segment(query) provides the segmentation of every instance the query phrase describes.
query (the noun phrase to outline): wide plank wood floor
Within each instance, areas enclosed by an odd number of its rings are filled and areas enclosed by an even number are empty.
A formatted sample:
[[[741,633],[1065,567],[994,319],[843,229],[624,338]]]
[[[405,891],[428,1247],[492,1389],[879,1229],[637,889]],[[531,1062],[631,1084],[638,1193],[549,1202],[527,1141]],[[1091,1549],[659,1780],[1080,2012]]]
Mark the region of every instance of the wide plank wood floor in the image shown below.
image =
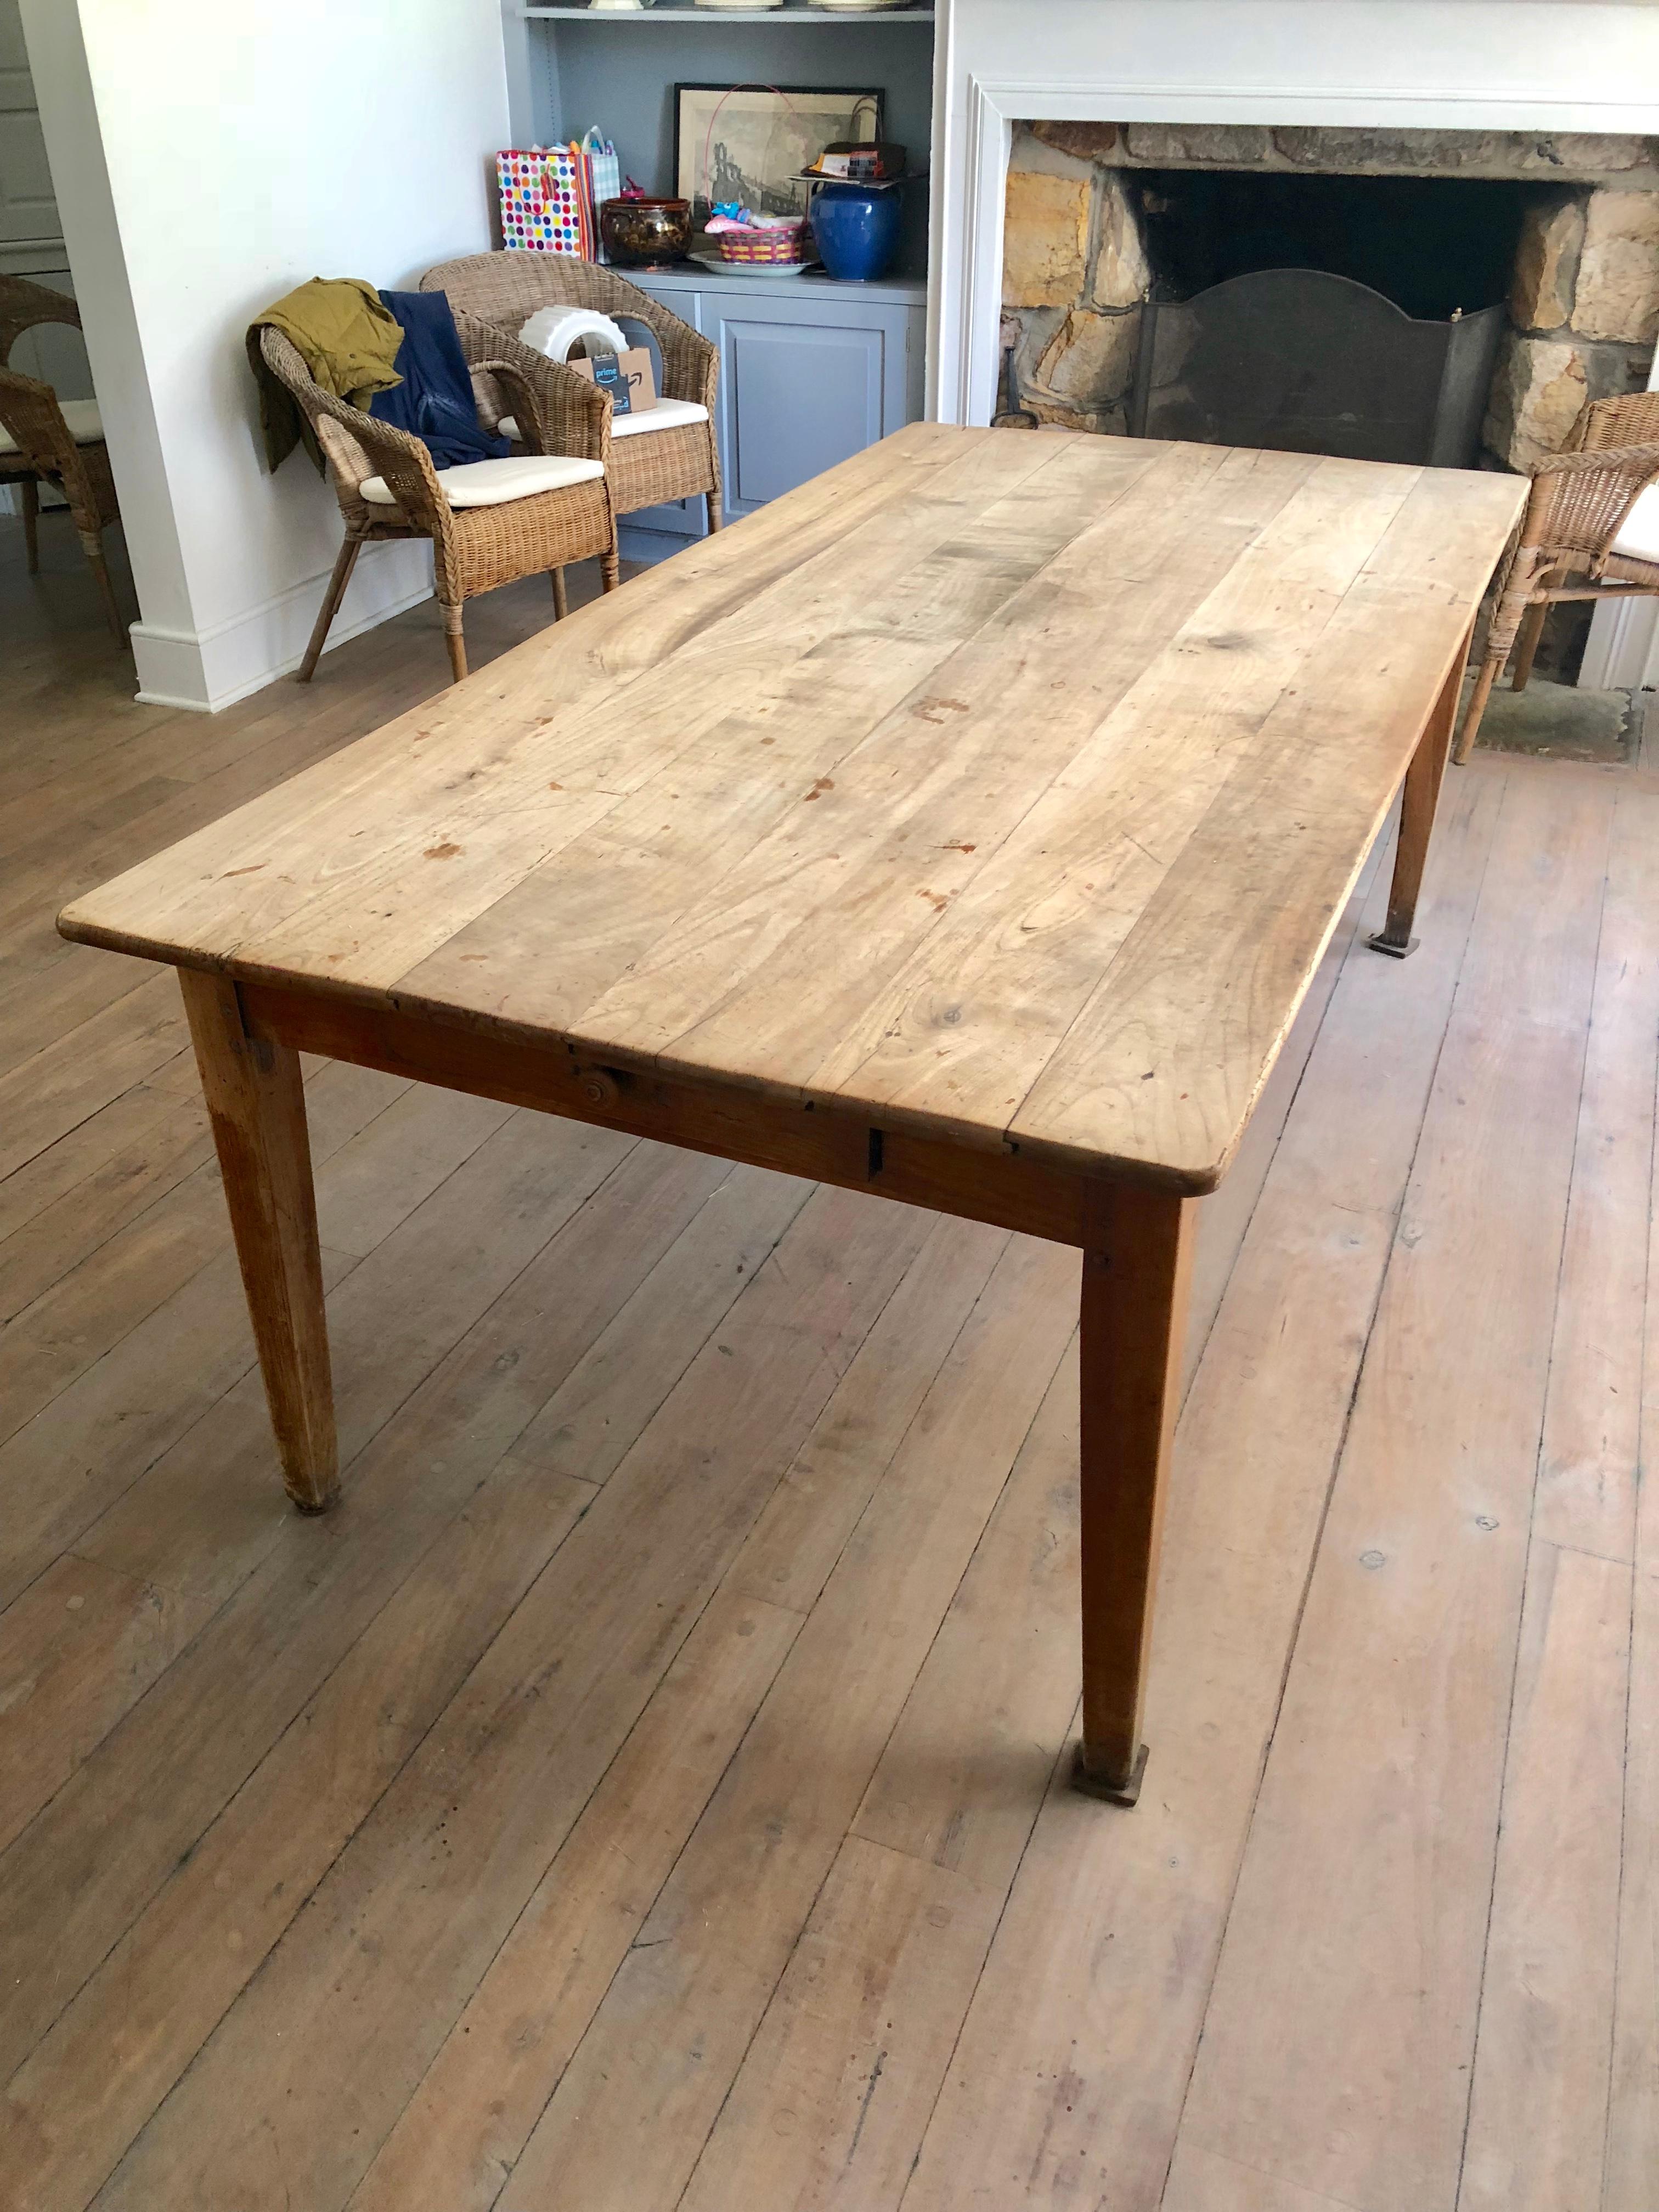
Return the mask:
[[[47,574],[24,578],[19,526],[0,521],[0,2197],[5,2212],[1652,2212],[1659,2188],[1659,1516],[1640,1479],[1644,1420],[1659,1420],[1659,1346],[1645,1344],[1659,989],[1659,761],[1607,769],[1491,756],[1449,776],[1415,959],[1396,966],[1363,948],[1387,878],[1361,884],[1233,1176],[1206,1209],[1151,1698],[1148,1787],[1128,1815],[1072,1795],[1062,1756],[1076,1723],[1074,1255],[994,1232],[329,1065],[308,1071],[346,1482],[336,1515],[303,1521],[283,1500],[173,979],[55,938],[58,905],[442,686],[443,636],[429,606],[329,654],[310,693],[283,683],[213,720],[135,706],[66,532],[46,529]],[[468,610],[475,666],[545,618],[533,585]]]

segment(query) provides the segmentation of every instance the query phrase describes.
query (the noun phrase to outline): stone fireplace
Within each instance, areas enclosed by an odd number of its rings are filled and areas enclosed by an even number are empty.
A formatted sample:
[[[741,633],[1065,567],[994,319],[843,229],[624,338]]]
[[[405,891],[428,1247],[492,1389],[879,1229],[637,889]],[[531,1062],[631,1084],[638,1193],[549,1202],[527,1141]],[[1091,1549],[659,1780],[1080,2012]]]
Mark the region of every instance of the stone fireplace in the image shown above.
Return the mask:
[[[1644,388],[1659,333],[1659,139],[1618,134],[1039,120],[1015,125],[1006,185],[1003,267],[1005,407],[1048,424],[1110,434],[1169,434],[1147,411],[1150,326],[1162,303],[1216,296],[1205,289],[1252,272],[1287,267],[1325,270],[1380,294],[1421,329],[1486,315],[1480,377],[1458,464],[1522,470],[1563,443],[1584,400]],[[1322,442],[1316,418],[1305,433],[1260,441],[1358,451]]]

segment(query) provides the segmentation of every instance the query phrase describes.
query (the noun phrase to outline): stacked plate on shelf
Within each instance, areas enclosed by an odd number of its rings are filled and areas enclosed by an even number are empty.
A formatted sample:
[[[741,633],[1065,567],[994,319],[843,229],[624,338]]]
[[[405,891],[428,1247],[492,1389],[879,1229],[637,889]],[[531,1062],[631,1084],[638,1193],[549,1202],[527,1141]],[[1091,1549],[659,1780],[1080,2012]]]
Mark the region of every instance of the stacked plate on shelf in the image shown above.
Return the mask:
[[[916,5],[918,0],[807,0],[807,5],[816,10],[848,15],[871,13]],[[785,0],[691,0],[694,7],[713,12],[747,14],[777,9],[785,4]]]

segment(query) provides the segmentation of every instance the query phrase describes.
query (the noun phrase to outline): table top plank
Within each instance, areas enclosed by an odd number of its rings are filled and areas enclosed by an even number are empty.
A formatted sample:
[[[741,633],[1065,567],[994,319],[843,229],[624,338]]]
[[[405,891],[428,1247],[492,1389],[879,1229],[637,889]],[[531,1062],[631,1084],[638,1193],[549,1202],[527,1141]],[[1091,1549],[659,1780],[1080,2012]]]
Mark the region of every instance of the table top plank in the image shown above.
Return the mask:
[[[65,933],[158,958],[434,1012],[441,1019],[870,1115],[892,1127],[1204,1189],[1224,1169],[1525,496],[1518,479],[1146,441],[915,427],[571,617],[475,677],[69,908]]]
[[[453,832],[538,805],[553,778],[543,758],[556,726],[562,787],[623,793],[696,739],[732,700],[780,679],[793,654],[803,657],[843,625],[849,546],[872,549],[877,579],[906,576],[933,537],[957,535],[1010,486],[1059,459],[1049,447],[993,452],[991,433],[957,434],[920,425],[898,454],[870,448],[794,494],[793,519],[775,502],[749,520],[742,568],[718,558],[720,538],[704,540],[651,574],[647,591],[608,595],[449,690],[98,890],[96,942],[163,946],[160,957],[257,953],[272,931],[324,902],[369,904],[404,867],[415,875],[428,925],[437,901],[457,903],[464,890],[453,869],[444,892],[422,865],[431,847],[458,842]],[[717,680],[705,684],[702,722],[688,701],[687,667],[707,659],[721,664]],[[89,902],[80,901],[65,915],[72,933]],[[899,526],[884,533],[884,510]]]
[[[1195,1186],[1224,1172],[1390,803],[1390,782],[1462,646],[1474,607],[1455,584],[1458,554],[1486,557],[1493,505],[1500,522],[1509,503],[1469,503],[1450,471],[1425,473],[1307,661],[1140,915],[1112,967],[1009,1125],[1012,1138],[1039,1157],[1068,1158],[1080,1136],[1158,1161],[1170,1176]],[[1184,1079],[1177,1087],[1157,1079],[1178,1037]],[[1440,547],[1430,575],[1419,568],[1425,542]]]
[[[798,663],[786,685],[768,688],[747,707],[738,704],[696,752],[621,801],[553,860],[530,871],[497,901],[398,979],[394,996],[406,1006],[478,1006],[518,1034],[573,1033],[578,1016],[625,974],[648,960],[714,879],[726,879],[780,819],[837,774],[848,744],[848,716],[864,728],[925,686],[939,654],[938,645],[890,642],[878,657],[860,639],[838,641]]]
[[[880,973],[870,931],[859,927],[866,972],[854,975],[834,959],[851,913],[864,913],[887,888],[882,875],[932,860],[927,840],[889,841],[829,908],[808,916],[785,948],[709,1019],[663,1051],[663,1062],[741,1064],[765,1080],[799,1063],[817,1032],[837,1040],[810,1088],[928,1117],[939,1132],[965,1137],[1017,1108],[1248,741],[1273,708],[1408,492],[1408,480],[1301,455],[1230,454],[1231,488],[1218,477],[1202,488],[1202,532],[1160,549],[1144,577],[1117,579],[1110,549],[1085,539],[1069,642],[1045,619],[1043,655],[1012,679],[953,684],[1012,709],[991,742],[1006,745],[1061,681],[1077,680],[1075,726],[1051,702],[1052,744],[1036,749],[1030,781],[995,812],[970,786],[957,810],[957,837],[975,855],[958,863],[962,885],[932,915],[897,883],[890,908],[908,921],[908,956]],[[1091,665],[1118,676],[1118,699],[1088,689]],[[1113,634],[1100,636],[1100,592],[1110,588]]]
[[[859,739],[815,779],[798,782],[769,830],[725,872],[708,868],[686,883],[693,898],[677,914],[667,901],[656,939],[592,1002],[563,1000],[558,977],[516,971],[532,1001],[502,1008],[533,1024],[553,1021],[581,1042],[597,1039],[635,1060],[700,1070],[708,1057],[695,1045],[668,1049],[723,999],[740,998],[747,1038],[729,1063],[734,1079],[792,1091],[791,1056],[762,1062],[767,1017],[824,1024],[823,996],[832,975],[857,1001],[878,975],[884,945],[909,939],[937,921],[941,902],[980,866],[979,845],[963,823],[985,817],[987,842],[1040,793],[1099,714],[1115,649],[1101,641],[1097,567],[1109,532],[1131,543],[1164,526],[1176,543],[1209,508],[1208,487],[1229,459],[1222,449],[1191,447],[1106,506],[1091,453],[1074,449],[1068,474],[1049,491],[1057,558],[1004,601],[1003,609],[879,716],[868,715],[828,670],[817,716]],[[861,957],[854,964],[807,951],[802,973],[771,974],[810,921],[834,933],[841,902],[856,914]],[[552,941],[582,922],[557,865],[537,873],[545,900],[536,917]],[[848,644],[850,666],[880,667],[892,651],[889,637],[862,630]],[[1028,601],[1042,643],[1011,668],[1007,637]],[[477,953],[495,938],[494,913],[468,933],[466,950]],[[1127,681],[1142,655],[1131,639],[1115,680]],[[1185,506],[1164,481],[1173,471],[1190,479]],[[425,972],[404,979],[409,988],[428,991]],[[719,791],[706,796],[714,814],[727,802]],[[1060,709],[1068,696],[1077,700],[1074,725]],[[678,776],[672,780],[679,806],[689,798]]]
[[[1111,479],[1130,485],[1152,463],[1125,447],[1104,471],[1069,451],[1009,453],[1006,445],[994,469],[979,465],[964,482],[941,481],[909,504],[904,544],[884,550],[872,541],[881,520],[819,556],[791,580],[788,605],[747,610],[690,641],[672,658],[561,717],[561,775],[547,781],[536,732],[514,745],[497,777],[465,776],[442,793],[446,827],[434,837],[428,793],[403,795],[364,841],[368,861],[240,951],[267,975],[325,974],[347,962],[359,982],[388,988],[546,863],[563,868],[572,839],[641,795],[648,818],[687,809],[699,787],[711,811],[710,836],[730,836],[726,811],[743,817],[778,781],[763,751],[780,721],[810,715],[829,751],[807,790],[884,709],[884,695],[913,692],[933,666],[981,624],[1021,577],[1042,567],[1076,532],[1075,508],[1099,504]],[[884,580],[888,591],[849,644],[846,613],[854,586]],[[1071,491],[1042,489],[1072,474],[1085,480]]]

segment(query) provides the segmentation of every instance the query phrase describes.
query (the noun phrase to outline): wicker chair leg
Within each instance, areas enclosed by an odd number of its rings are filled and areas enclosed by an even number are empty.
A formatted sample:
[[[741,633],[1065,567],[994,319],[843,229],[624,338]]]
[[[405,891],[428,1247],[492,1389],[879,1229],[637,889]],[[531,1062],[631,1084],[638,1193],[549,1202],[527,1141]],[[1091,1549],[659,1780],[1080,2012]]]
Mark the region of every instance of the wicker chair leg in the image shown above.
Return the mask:
[[[719,532],[724,526],[723,501],[719,488],[715,488],[704,494],[708,528],[710,534]]]
[[[607,593],[613,592],[618,588],[620,582],[619,556],[614,548],[600,556],[603,591]]]
[[[333,622],[356,566],[362,540],[349,534],[342,544],[325,598],[305,653],[295,675],[296,683],[311,682]]]
[[[1453,759],[1457,765],[1466,764],[1480,725],[1493,684],[1501,670],[1505,654],[1489,650],[1478,678],[1454,748]]]
[[[1538,560],[1524,547],[1516,558],[1494,611],[1482,666],[1451,757],[1457,765],[1466,765],[1494,684],[1507,662],[1532,609],[1534,589],[1541,588],[1550,562]]]
[[[1527,611],[1518,635],[1511,687],[1516,693],[1524,690],[1529,679],[1548,608],[1547,602],[1541,601]]]
[[[131,649],[131,639],[118,608],[102,549],[100,534],[86,530],[81,533],[82,545],[97,585],[103,607],[114,641],[124,649]]]
[[[459,682],[465,678],[468,672],[463,623],[463,605],[459,602],[444,605],[443,611],[453,681]]]
[[[568,601],[565,574],[562,567],[556,567],[550,571],[556,621],[563,620],[568,613]]]
[[[39,494],[37,480],[31,477],[22,479],[20,487],[24,527],[27,573],[32,575],[39,573]]]

